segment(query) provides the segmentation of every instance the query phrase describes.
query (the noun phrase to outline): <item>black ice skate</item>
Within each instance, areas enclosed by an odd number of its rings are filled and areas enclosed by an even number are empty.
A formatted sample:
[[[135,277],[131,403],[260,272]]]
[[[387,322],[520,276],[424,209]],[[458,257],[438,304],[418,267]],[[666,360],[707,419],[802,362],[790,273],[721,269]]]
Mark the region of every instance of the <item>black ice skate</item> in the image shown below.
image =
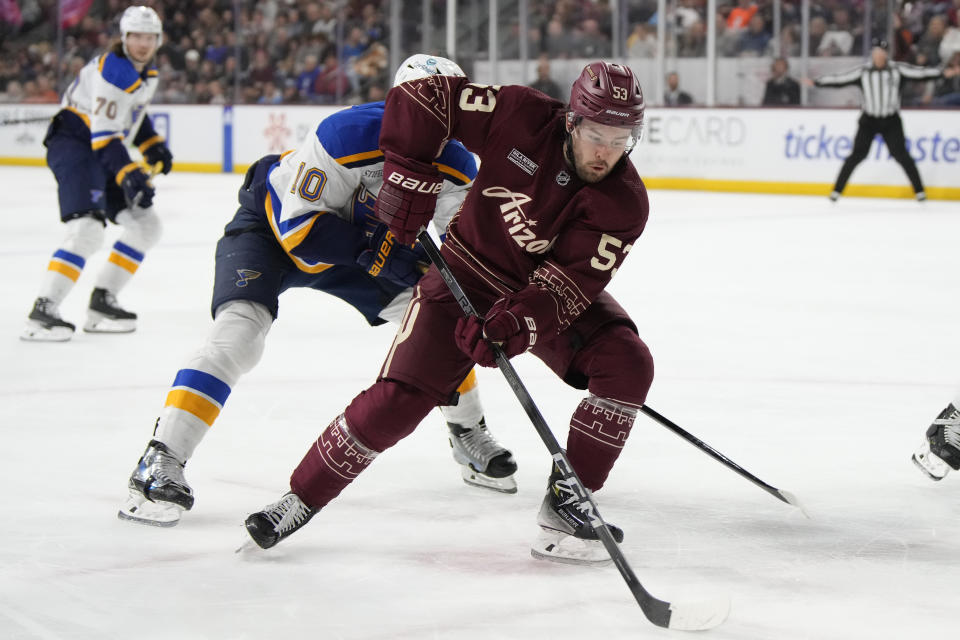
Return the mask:
[[[65,321],[59,315],[56,304],[47,297],[37,297],[20,338],[26,341],[69,341],[75,330],[75,325]]]
[[[125,310],[119,306],[113,293],[103,288],[95,288],[91,295],[86,324],[84,326],[84,331],[94,333],[126,333],[133,332],[136,328],[137,314]]]
[[[260,511],[249,515],[245,522],[246,530],[255,543],[263,549],[271,548],[306,524],[318,510],[314,510],[301,501],[295,493],[289,492],[282,497],[279,501],[265,507]]]
[[[927,476],[934,480],[940,480],[945,477],[951,468],[955,470],[960,469],[960,412],[951,403],[940,413],[927,430],[925,441],[913,455],[912,460]]]
[[[547,492],[538,515],[538,521],[541,531],[531,550],[531,554],[537,558],[566,563],[600,565],[610,563],[610,557],[590,523],[586,512],[581,509],[580,501],[567,480],[563,479],[555,465],[548,484]],[[623,532],[620,528],[608,523],[607,527],[616,542],[623,542]]]
[[[466,428],[459,424],[447,422],[450,433],[449,440],[455,461],[461,465],[461,473],[465,483],[506,493],[517,493],[517,485],[513,475],[517,470],[517,465],[510,451],[499,444],[486,427],[485,420],[481,417],[479,423],[472,428]]]
[[[193,491],[184,478],[184,463],[177,459],[162,442],[152,440],[131,475],[128,484],[129,496],[118,512],[118,518],[149,525],[165,527],[174,526],[179,522],[181,512],[192,508],[194,501]]]

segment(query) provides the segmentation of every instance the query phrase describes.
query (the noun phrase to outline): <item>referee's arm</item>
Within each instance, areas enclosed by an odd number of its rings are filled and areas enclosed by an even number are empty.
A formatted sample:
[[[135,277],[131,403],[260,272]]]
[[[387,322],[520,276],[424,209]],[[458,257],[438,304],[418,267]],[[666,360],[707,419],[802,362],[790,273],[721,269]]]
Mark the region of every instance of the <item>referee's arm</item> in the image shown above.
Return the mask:
[[[858,67],[848,71],[836,74],[830,74],[822,76],[813,81],[814,86],[821,87],[839,87],[855,85],[859,84],[864,71],[864,67]]]

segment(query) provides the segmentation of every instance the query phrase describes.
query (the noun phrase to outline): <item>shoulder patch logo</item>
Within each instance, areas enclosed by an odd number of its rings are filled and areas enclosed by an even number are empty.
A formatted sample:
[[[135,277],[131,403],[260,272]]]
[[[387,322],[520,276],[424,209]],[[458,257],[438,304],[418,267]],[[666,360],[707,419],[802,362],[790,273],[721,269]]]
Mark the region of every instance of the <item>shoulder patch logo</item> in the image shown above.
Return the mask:
[[[236,269],[238,276],[239,274],[239,278],[235,283],[237,287],[246,287],[249,281],[259,278],[262,274],[257,271],[249,269]]]
[[[527,174],[532,176],[538,168],[539,165],[526,156],[514,147],[507,156],[508,160],[516,165]]]
[[[562,170],[555,176],[556,183],[560,186],[565,186],[570,182],[570,175],[566,171]]]

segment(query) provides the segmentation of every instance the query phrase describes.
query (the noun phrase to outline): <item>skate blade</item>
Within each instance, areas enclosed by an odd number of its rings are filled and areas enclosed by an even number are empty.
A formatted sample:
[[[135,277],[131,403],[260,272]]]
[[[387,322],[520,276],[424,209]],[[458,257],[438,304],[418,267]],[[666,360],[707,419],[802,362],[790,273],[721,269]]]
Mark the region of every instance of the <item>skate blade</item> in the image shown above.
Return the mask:
[[[942,480],[950,470],[949,466],[929,451],[926,454],[916,453],[911,458],[914,464],[930,479],[936,481]]]
[[[20,340],[24,341],[47,342],[65,342],[70,340],[75,331],[67,327],[52,327],[48,328],[32,322],[28,322],[20,336]]]
[[[466,484],[503,493],[512,494],[517,493],[518,489],[517,483],[512,475],[501,478],[494,478],[475,471],[467,465],[461,465],[461,474],[463,479]]]
[[[136,328],[136,319],[113,319],[91,311],[83,328],[84,332],[91,333],[127,333],[134,332]]]
[[[536,541],[531,547],[531,555],[535,558],[565,564],[593,566],[601,567],[609,565],[612,561],[602,542],[598,540],[583,540],[557,531],[541,529]]]
[[[183,508],[178,505],[167,503],[151,502],[139,496],[131,495],[118,511],[117,515],[119,519],[143,525],[168,528],[175,526],[179,523]]]

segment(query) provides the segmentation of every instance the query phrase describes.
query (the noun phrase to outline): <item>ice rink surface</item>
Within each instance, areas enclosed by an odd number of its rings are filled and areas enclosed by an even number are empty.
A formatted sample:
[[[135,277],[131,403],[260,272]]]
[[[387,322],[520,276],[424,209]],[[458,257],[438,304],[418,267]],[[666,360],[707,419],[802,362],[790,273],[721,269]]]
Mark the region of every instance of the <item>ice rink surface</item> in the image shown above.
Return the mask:
[[[156,529],[117,520],[129,474],[145,446],[174,375],[208,330],[214,245],[235,207],[241,175],[172,174],[155,178],[165,235],[119,301],[140,314],[139,330],[129,335],[78,334],[65,344],[24,343],[17,339],[50,255],[62,237],[53,178],[46,168],[1,168],[0,183],[6,199],[0,219],[0,349],[2,353],[0,491],[5,519],[0,537],[0,639],[450,639],[663,638],[684,636],[649,625],[615,568],[583,568],[536,561],[529,554],[550,457],[497,370],[479,372],[488,425],[520,462],[518,495],[498,495],[463,485],[438,412],[375,464],[299,533],[270,552],[237,555],[245,515],[278,498],[308,445],[354,394],[372,382],[393,335],[390,326],[368,329],[359,314],[334,298],[305,290],[285,293],[262,363],[237,385],[220,418],[185,470],[198,499],[177,528]],[[798,495],[814,519],[778,501],[644,416],[639,417],[623,455],[597,499],[603,517],[626,530],[622,549],[643,584],[659,598],[677,601],[729,596],[733,606],[727,623],[701,637],[742,640],[949,638],[960,610],[960,472],[934,484],[909,462],[927,426],[960,387],[959,203],[845,199],[652,191],[650,223],[610,287],[634,318],[658,366],[648,404],[767,482]],[[559,383],[540,362],[527,355],[513,361],[561,442],[581,393]],[[94,257],[62,309],[67,320],[81,322],[101,252]]]

